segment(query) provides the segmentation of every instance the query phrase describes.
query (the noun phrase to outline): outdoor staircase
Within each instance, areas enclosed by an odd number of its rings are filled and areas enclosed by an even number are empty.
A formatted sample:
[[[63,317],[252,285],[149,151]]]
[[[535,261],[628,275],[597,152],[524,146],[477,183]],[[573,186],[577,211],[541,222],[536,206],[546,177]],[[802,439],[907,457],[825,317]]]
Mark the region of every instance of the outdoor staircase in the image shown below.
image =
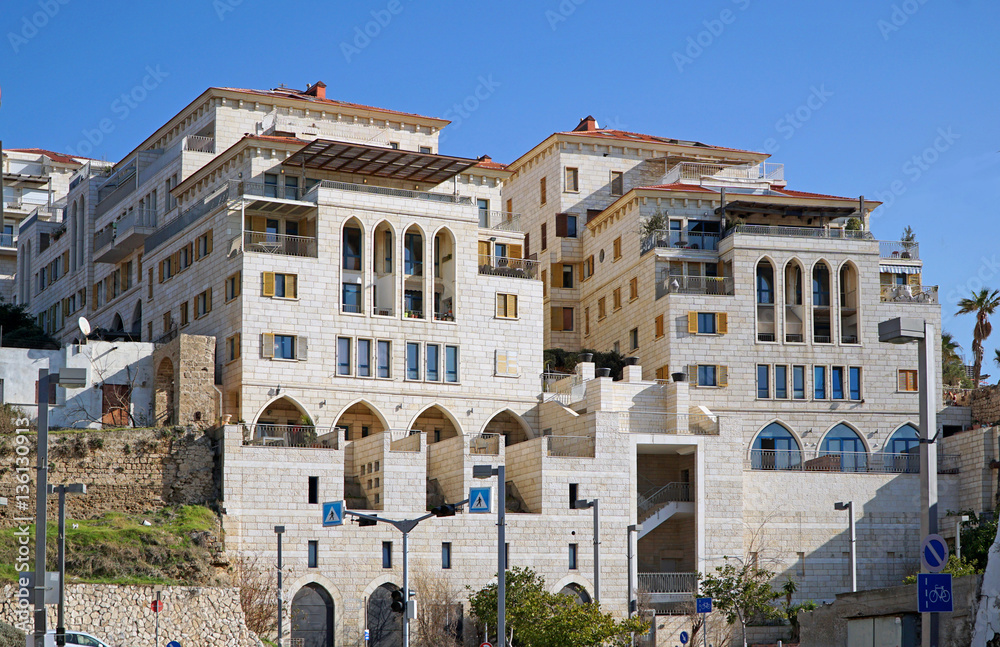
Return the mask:
[[[345,505],[347,509],[356,510],[367,510],[371,509],[368,504],[367,499],[361,486],[358,476],[345,476],[344,485],[344,491]]]
[[[641,528],[636,538],[641,539],[672,517],[679,515],[694,515],[694,505],[691,495],[691,489],[689,483],[670,483],[664,486],[659,486],[639,495],[637,503],[638,520],[641,524]]]

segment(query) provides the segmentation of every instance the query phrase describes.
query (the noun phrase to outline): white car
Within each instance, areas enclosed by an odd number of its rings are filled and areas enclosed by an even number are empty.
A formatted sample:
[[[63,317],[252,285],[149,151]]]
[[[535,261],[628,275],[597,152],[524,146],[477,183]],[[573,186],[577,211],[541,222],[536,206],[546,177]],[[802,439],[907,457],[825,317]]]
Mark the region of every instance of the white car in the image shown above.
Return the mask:
[[[84,647],[110,647],[107,643],[89,634],[83,632],[66,630],[66,645]],[[55,630],[49,630],[45,636],[45,647],[57,647]],[[35,647],[34,638],[34,634],[30,631],[26,637],[26,647]]]

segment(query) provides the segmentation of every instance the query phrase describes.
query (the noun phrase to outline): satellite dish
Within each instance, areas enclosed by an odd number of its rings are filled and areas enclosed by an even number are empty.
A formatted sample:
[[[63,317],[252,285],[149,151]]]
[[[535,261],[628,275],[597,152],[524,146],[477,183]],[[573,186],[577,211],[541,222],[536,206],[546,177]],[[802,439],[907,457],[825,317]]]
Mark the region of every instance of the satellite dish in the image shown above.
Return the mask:
[[[85,338],[91,333],[91,327],[90,323],[86,317],[81,316],[78,320],[78,325],[79,329]]]

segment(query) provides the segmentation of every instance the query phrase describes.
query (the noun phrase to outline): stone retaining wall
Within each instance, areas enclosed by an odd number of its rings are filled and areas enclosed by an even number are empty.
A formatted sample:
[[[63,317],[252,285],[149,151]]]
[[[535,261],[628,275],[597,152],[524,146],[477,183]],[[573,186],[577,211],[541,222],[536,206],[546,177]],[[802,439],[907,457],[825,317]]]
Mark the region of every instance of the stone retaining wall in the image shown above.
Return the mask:
[[[991,386],[983,387],[971,393],[971,398],[972,418],[974,423],[977,422],[984,425],[990,425],[1000,420],[1000,384]]]
[[[159,614],[159,645],[165,645],[170,641],[177,641],[184,647],[262,647],[256,636],[247,628],[236,588],[164,587],[161,594],[165,609]],[[66,586],[66,628],[89,633],[105,641],[112,647],[155,647],[155,630],[156,618],[149,605],[156,597],[152,587],[77,584]],[[12,583],[3,587],[0,599],[0,620],[31,632],[33,627],[31,609],[19,613],[16,588]],[[48,607],[48,628],[54,629],[56,621],[55,605]]]

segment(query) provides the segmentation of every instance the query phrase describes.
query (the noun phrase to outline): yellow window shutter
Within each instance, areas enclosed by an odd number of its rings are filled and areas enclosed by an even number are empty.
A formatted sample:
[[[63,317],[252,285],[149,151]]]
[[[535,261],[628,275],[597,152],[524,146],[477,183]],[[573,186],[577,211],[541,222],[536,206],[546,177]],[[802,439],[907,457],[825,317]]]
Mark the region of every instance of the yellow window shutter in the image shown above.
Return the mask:
[[[498,350],[496,357],[496,374],[507,374],[507,362],[506,353]]]
[[[724,365],[716,365],[717,381],[717,386],[722,387],[728,386],[728,366]]]
[[[562,266],[558,264],[552,266],[552,288],[562,288],[562,281],[563,277]]]
[[[178,273],[179,271],[180,252],[176,252],[170,257],[171,267],[171,275]]]
[[[214,230],[209,230],[207,233],[206,251],[206,255],[212,252],[213,248],[213,236]]]
[[[880,273],[880,285],[891,285],[893,282],[893,274],[884,272]]]
[[[495,317],[504,317],[504,309],[506,305],[505,299],[503,294],[497,293],[496,297],[495,312]]]
[[[490,246],[489,242],[485,241],[478,241],[478,253],[480,257],[486,257],[490,256]],[[485,260],[481,258],[480,261],[481,263]]]
[[[286,294],[291,298],[297,298],[297,275],[291,274],[286,276]]]
[[[921,274],[907,274],[907,281],[910,286],[921,286]]]
[[[506,296],[506,312],[508,317],[517,318],[517,295],[510,294]]]
[[[262,356],[266,358],[273,358],[274,354],[274,335],[271,333],[262,333]]]
[[[158,264],[159,274],[159,278],[158,282],[161,283],[164,281],[164,264],[163,266],[164,261],[162,261]]]
[[[688,311],[688,332],[695,335],[698,331],[698,313],[695,311]]]
[[[68,300],[64,299],[62,302],[62,305],[63,317],[65,317],[69,316],[69,304]]]
[[[550,329],[553,331],[563,331],[563,318],[562,307],[550,307],[550,316],[551,324]]]
[[[508,253],[510,258],[523,258],[523,249],[522,245],[512,245],[514,244],[508,246]]]
[[[728,318],[726,312],[717,313],[717,334],[728,334]]]
[[[578,281],[583,281],[585,276],[584,271],[585,263],[581,263],[577,265]]]
[[[263,296],[274,296],[275,292],[275,279],[274,272],[263,272]]]
[[[698,365],[687,365],[687,372],[688,382],[693,385],[697,386],[698,382]]]
[[[212,288],[207,289],[206,302],[206,312],[210,312],[212,309]]]
[[[905,371],[899,370],[897,373],[897,391],[906,391],[906,377],[907,375]]]
[[[517,351],[509,351],[506,353],[507,359],[507,373],[513,375],[518,373],[517,355]]]
[[[664,315],[660,314],[655,319],[655,336],[658,338],[664,336]]]

